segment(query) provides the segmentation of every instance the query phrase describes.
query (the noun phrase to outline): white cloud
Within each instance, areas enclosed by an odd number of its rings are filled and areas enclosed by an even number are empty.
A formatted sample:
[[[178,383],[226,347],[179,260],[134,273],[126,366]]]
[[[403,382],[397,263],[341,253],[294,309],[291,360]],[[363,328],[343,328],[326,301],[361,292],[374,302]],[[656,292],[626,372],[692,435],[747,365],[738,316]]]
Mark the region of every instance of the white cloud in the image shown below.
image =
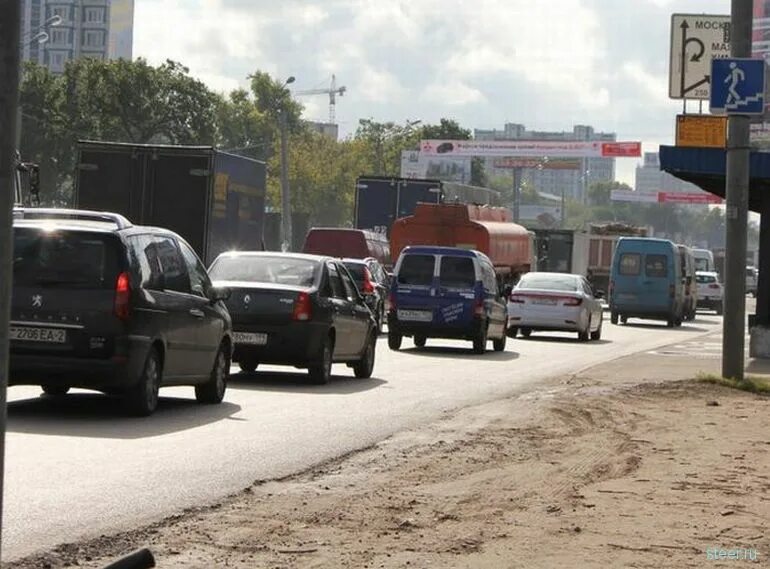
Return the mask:
[[[461,106],[473,104],[486,103],[486,98],[482,92],[460,81],[455,80],[447,83],[441,82],[435,82],[427,86],[424,91],[422,97],[425,100],[440,105]]]
[[[358,88],[364,99],[376,103],[390,103],[394,104],[400,102],[406,93],[405,89],[400,83],[396,76],[386,71],[368,66],[364,66],[360,71],[360,81]]]
[[[667,107],[670,103],[668,96],[668,84],[667,77],[654,74],[648,71],[642,63],[637,61],[630,61],[624,63],[622,67],[622,76],[633,84],[629,88],[638,93],[640,92],[644,94],[648,104],[654,104],[661,107]]]

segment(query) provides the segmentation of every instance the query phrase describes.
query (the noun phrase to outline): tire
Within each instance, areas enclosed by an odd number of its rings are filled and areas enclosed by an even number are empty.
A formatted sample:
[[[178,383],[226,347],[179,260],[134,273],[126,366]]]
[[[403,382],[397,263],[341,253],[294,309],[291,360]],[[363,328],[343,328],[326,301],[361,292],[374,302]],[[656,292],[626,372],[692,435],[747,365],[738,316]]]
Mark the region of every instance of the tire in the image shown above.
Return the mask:
[[[253,374],[257,369],[259,364],[255,361],[251,360],[246,360],[248,361],[243,361],[239,362],[239,367],[242,372],[248,374]]]
[[[628,321],[628,317],[624,315],[622,315],[621,317],[620,315],[620,320],[623,325],[626,325]]]
[[[402,335],[395,332],[388,330],[388,345],[391,350],[397,351],[400,349],[402,342]]]
[[[69,391],[70,387],[66,385],[52,384],[44,384],[40,387],[45,395],[54,397],[58,397],[66,395]]]
[[[617,325],[618,323],[618,313],[614,311],[611,312],[610,320],[613,325]]]
[[[601,339],[603,321],[602,321],[596,331],[594,331],[590,332],[590,339],[593,341],[597,341]]]
[[[162,377],[162,369],[161,360],[157,349],[152,347],[148,355],[139,381],[131,390],[126,393],[125,402],[129,412],[134,415],[146,417],[150,415],[157,409],[159,389]]]
[[[488,330],[485,324],[479,331],[476,336],[473,340],[473,351],[475,354],[482,355],[486,353],[486,349],[488,338]]]
[[[202,404],[218,404],[222,402],[226,390],[230,366],[228,351],[226,345],[221,345],[217,354],[209,379],[206,383],[195,386],[195,392],[196,400]]]
[[[531,336],[532,330],[529,328],[521,328],[520,331],[521,335],[525,338],[529,338]]]
[[[327,337],[321,349],[320,360],[309,367],[309,375],[312,382],[319,385],[328,384],[331,377],[331,372],[333,348],[333,343],[331,337]]]
[[[511,327],[513,328],[508,328],[506,334],[507,332],[508,337],[512,338],[516,338],[518,334],[519,330],[518,327]]]
[[[419,335],[415,335],[413,338],[413,342],[416,348],[423,348],[425,347],[427,338],[425,336]]]
[[[371,377],[374,369],[376,350],[376,335],[373,334],[366,347],[362,359],[355,363],[353,367],[355,377],[361,379],[367,379]]]
[[[505,351],[507,341],[508,333],[506,329],[503,334],[501,338],[493,340],[493,348],[495,352],[501,352]]]
[[[578,340],[581,342],[586,342],[590,339],[590,334],[591,322],[590,319],[585,331],[578,332]]]
[[[667,321],[667,327],[670,328],[674,328],[675,326],[675,321],[671,316]]]

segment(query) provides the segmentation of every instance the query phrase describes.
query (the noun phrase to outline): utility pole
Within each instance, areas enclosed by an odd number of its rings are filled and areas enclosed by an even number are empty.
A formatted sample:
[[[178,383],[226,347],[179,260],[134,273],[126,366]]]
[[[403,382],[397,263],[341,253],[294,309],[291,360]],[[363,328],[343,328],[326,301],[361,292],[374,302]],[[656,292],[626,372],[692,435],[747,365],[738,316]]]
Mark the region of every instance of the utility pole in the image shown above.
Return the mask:
[[[287,112],[283,108],[280,113],[281,160],[281,193],[282,213],[281,217],[282,225],[282,251],[290,251],[292,247],[292,229],[291,210],[290,193],[288,169],[288,139]]]
[[[2,527],[4,466],[5,462],[5,440],[7,416],[6,404],[7,397],[9,348],[9,328],[12,281],[12,216],[14,193],[15,159],[16,155],[15,142],[16,130],[19,126],[16,122],[18,103],[19,68],[20,0],[0,0],[0,527]],[[2,543],[0,539],[0,552]]]
[[[750,141],[750,117],[743,115],[729,115],[728,120],[728,138],[726,156],[726,238],[722,376],[742,381],[744,377],[745,325],[745,264],[747,241]],[[731,0],[731,58],[751,58],[753,13],[753,0]]]
[[[513,174],[513,219],[514,223],[519,223],[520,217],[520,191],[522,175],[522,168],[518,167],[512,168]]]

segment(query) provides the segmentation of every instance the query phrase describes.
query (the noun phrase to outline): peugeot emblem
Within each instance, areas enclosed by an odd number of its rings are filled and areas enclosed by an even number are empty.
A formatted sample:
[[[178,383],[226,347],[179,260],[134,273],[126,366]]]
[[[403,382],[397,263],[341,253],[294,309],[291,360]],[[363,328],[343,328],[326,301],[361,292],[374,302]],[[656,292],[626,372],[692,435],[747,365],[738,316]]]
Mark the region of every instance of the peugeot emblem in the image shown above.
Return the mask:
[[[33,295],[32,298],[32,306],[35,308],[41,308],[42,306],[43,300],[42,295]]]
[[[248,294],[244,296],[243,300],[244,304],[248,305],[251,301],[251,298]]]

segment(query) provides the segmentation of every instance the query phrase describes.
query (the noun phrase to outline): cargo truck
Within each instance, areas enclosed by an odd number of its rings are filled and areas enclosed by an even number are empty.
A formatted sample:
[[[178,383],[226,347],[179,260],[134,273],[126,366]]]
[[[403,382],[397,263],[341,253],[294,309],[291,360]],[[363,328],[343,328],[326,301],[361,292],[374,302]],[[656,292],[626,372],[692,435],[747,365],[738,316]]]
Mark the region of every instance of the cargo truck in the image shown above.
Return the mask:
[[[394,264],[406,246],[433,246],[456,247],[480,251],[488,256],[494,267],[501,287],[515,283],[520,275],[531,270],[535,262],[534,235],[522,226],[511,222],[510,209],[463,204],[433,204],[421,203],[416,206],[414,215],[399,219],[393,224],[390,240],[391,254]]]
[[[499,205],[501,198],[499,193],[485,188],[436,180],[373,176],[362,176],[357,179],[355,196],[354,217],[353,223],[355,228],[384,233],[389,236],[391,227],[395,220],[414,214],[417,203],[455,203]]]
[[[120,214],[137,224],[164,227],[181,235],[208,265],[221,253],[230,250],[264,250],[263,236],[265,207],[266,169],[264,162],[226,153],[209,146],[182,146],[130,144],[110,142],[80,141],[78,145],[78,158],[75,187],[75,204],[77,208],[112,212]]]

